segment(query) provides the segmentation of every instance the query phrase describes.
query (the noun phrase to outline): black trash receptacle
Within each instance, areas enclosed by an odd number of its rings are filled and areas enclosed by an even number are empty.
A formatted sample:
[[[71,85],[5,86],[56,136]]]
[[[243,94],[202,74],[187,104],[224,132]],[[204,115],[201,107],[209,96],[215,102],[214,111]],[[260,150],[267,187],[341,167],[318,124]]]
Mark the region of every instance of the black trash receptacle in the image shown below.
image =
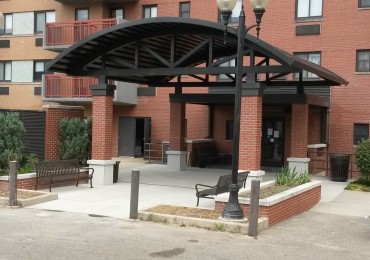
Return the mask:
[[[334,181],[344,182],[347,181],[348,177],[350,159],[350,155],[344,154],[333,154],[330,156],[331,174],[331,180]]]
[[[120,161],[116,161],[116,163],[112,166],[114,166],[113,175],[113,183],[117,183],[118,181],[118,177],[119,167]]]

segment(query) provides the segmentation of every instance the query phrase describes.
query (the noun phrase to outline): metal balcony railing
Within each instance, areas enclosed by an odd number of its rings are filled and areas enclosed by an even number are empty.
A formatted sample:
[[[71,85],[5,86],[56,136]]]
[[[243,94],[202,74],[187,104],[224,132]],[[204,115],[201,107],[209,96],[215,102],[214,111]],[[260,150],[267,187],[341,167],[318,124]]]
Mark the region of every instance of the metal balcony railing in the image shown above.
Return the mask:
[[[73,77],[67,76],[63,74],[45,74],[45,98],[88,98],[92,97],[91,93],[90,84],[97,84],[97,79],[88,77]]]
[[[84,38],[97,32],[109,27],[113,26],[117,24],[117,18],[111,18],[110,19],[92,20],[88,20],[68,22],[63,22],[47,23],[45,31],[45,46],[71,45]]]

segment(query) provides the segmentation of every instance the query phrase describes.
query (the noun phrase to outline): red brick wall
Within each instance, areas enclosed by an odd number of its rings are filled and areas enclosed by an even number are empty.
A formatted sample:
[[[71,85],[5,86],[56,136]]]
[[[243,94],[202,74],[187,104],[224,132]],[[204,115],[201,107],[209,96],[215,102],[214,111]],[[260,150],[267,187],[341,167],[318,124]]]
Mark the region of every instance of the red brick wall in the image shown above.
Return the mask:
[[[45,133],[46,131],[45,142],[45,160],[52,160],[59,159],[59,154],[58,150],[59,146],[59,125],[61,120],[67,118],[79,118],[83,119],[83,112],[84,112],[82,108],[66,108],[60,107],[56,108],[50,107],[45,109],[46,111],[46,128]]]
[[[307,104],[292,104],[292,118],[291,125],[292,123],[291,132],[291,147],[290,145],[291,153],[291,157],[303,158],[307,158],[308,132],[308,109],[309,109]]]
[[[298,195],[271,206],[259,206],[259,217],[267,217],[269,221],[270,226],[278,223],[290,217],[304,212],[310,209],[320,201],[321,195],[321,185],[315,188],[302,193]],[[223,212],[226,203],[220,202],[216,202],[215,209],[219,213]],[[250,204],[241,204],[241,208],[243,209],[244,216],[247,217],[249,216],[249,212]]]
[[[326,147],[324,148],[314,148],[308,149],[308,158],[310,158],[309,167],[309,174],[316,174],[321,172],[326,171],[325,174],[328,175],[327,167],[329,167],[327,153],[327,149]]]
[[[260,170],[261,146],[261,140],[262,118],[262,97],[257,96],[255,97],[242,97],[242,103],[240,129],[240,135],[239,158],[239,169],[252,170]]]
[[[287,158],[291,157],[291,113],[287,113],[285,117],[285,139],[284,156],[284,162],[286,166],[287,164]]]
[[[112,134],[113,120],[113,98],[110,96],[93,96],[93,105],[92,122],[93,126],[92,133],[92,159],[99,160],[110,160],[112,157],[112,142],[113,138]]]
[[[232,140],[226,140],[226,121],[229,120],[234,120],[234,106],[214,106],[213,113],[213,137],[216,149],[219,152],[232,154],[232,150],[233,144]]]
[[[185,104],[181,103],[171,103],[170,106],[170,150],[175,151],[185,151]]]
[[[190,140],[195,139],[203,139],[207,137],[208,135],[208,113],[209,111],[208,106],[204,105],[197,105],[187,104],[186,107],[187,130],[187,134],[186,139]]]
[[[308,119],[309,134],[308,137],[308,144],[316,144],[321,143],[321,111],[311,109],[309,112]]]
[[[21,179],[17,179],[17,189],[21,189],[34,190],[35,188],[36,181],[36,177],[32,177],[32,178]],[[76,184],[76,181],[77,175],[75,176],[63,176],[63,179],[56,181],[52,184],[52,190],[53,188],[54,187],[58,187],[71,186]],[[38,182],[38,190],[49,189],[49,180],[46,178],[41,178]],[[8,190],[9,186],[9,182],[7,181],[0,180],[0,190]],[[84,184],[89,182],[85,179],[79,181],[79,184]],[[81,179],[83,176],[83,174],[81,174]]]

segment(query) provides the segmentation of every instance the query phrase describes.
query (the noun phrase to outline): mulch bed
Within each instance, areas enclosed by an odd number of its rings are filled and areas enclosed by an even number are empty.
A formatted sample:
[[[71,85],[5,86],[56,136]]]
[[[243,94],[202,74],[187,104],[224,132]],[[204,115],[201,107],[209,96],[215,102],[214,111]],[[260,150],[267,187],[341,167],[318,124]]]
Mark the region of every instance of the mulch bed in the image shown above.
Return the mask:
[[[152,208],[146,210],[146,211],[154,213],[164,214],[171,215],[176,215],[181,216],[198,218],[207,219],[218,219],[221,215],[213,210],[194,208],[177,206],[163,205],[159,205]]]
[[[30,192],[21,190],[23,191],[18,190],[17,193],[17,199],[24,199],[31,198],[42,195],[43,193]],[[9,191],[6,191],[0,190],[0,197],[9,197]]]
[[[296,186],[278,185],[274,185],[264,188],[263,187],[260,191],[260,195],[259,198],[262,199],[272,196],[279,193],[290,189]],[[239,197],[250,198],[250,192],[241,192],[243,193],[239,193]]]

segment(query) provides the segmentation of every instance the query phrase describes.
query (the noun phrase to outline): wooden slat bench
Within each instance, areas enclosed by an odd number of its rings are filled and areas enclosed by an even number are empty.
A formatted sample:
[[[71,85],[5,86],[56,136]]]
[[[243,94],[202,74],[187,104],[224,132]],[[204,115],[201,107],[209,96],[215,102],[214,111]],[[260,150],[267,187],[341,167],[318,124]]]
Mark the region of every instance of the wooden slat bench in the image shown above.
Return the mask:
[[[38,182],[42,179],[47,179],[49,183],[49,190],[51,193],[51,185],[59,181],[65,181],[66,177],[71,176],[76,177],[76,186],[78,186],[80,180],[90,180],[90,187],[93,188],[92,181],[94,170],[93,168],[83,167],[79,166],[78,160],[73,159],[71,160],[61,160],[47,161],[36,163],[36,179],[35,190],[37,190]]]
[[[199,204],[199,199],[202,198],[212,199],[217,195],[222,193],[229,192],[229,188],[232,181],[232,178],[231,173],[230,175],[226,175],[220,176],[216,185],[215,186],[211,186],[202,184],[197,184],[195,185],[197,201],[197,207]],[[249,172],[248,170],[247,172],[239,173],[238,176],[238,184],[239,188],[241,188],[245,187],[245,185]]]

